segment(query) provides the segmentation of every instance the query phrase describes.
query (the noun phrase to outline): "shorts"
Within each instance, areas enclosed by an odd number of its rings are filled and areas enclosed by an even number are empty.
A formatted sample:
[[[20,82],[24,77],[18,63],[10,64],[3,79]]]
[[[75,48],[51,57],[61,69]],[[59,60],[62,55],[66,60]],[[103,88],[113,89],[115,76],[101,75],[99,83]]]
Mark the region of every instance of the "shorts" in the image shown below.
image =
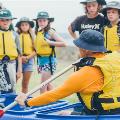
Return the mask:
[[[43,71],[47,71],[45,72],[51,71],[51,69],[50,64],[44,64],[46,65],[38,66],[38,73],[41,73]],[[53,74],[56,70],[56,63],[52,63],[52,70]]]
[[[41,73],[41,71],[46,71],[46,72],[50,71],[51,73],[51,67],[52,65],[52,73],[51,74],[55,72],[56,68],[56,58],[55,57],[51,57],[51,66],[50,65],[50,58],[48,57],[43,56],[41,57],[37,57],[38,73]]]
[[[32,59],[29,59],[27,63],[23,63],[22,68],[22,70],[23,72],[30,71],[32,72],[33,71],[34,59],[35,58],[30,58]]]

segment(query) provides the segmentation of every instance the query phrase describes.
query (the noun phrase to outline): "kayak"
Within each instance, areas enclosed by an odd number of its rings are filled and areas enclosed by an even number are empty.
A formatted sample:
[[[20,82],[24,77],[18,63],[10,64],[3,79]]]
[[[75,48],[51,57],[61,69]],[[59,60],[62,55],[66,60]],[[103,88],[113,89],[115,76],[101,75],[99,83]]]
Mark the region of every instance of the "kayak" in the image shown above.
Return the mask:
[[[83,109],[83,105],[82,107],[81,103],[77,103],[71,104],[67,101],[65,101],[61,100],[54,103],[42,106],[34,107],[32,107],[28,108],[17,105],[6,112],[0,120],[109,120],[120,120],[120,115],[78,115],[80,114],[74,115],[68,115],[60,114],[64,111],[77,111],[79,114]],[[0,100],[0,104],[4,104],[2,105],[6,106],[13,102],[16,96],[17,95],[11,94],[7,94],[9,95],[1,95]]]
[[[45,110],[39,111],[35,113],[38,119],[39,118],[45,119],[47,118],[49,120],[120,120],[120,115],[79,115],[81,114],[73,115],[59,115],[60,111],[64,112],[63,111],[63,110],[65,111],[72,110],[71,113],[73,110],[76,111],[78,112],[76,113],[80,112],[78,113],[82,112],[83,108],[84,107],[80,104],[82,103],[74,103],[76,104],[72,104],[68,105],[70,104],[62,106],[61,106],[57,108],[52,108],[48,110]]]
[[[55,108],[66,105],[69,103],[66,101],[60,100],[62,101],[58,101],[54,103],[43,106],[33,107],[25,107],[17,105],[12,108],[5,113],[0,119],[1,120],[40,120],[40,118],[36,118],[36,114],[35,113],[39,111],[39,112],[45,110]],[[15,94],[7,94],[5,95],[0,95],[0,106],[4,106],[4,107],[8,105],[13,102],[17,95]]]

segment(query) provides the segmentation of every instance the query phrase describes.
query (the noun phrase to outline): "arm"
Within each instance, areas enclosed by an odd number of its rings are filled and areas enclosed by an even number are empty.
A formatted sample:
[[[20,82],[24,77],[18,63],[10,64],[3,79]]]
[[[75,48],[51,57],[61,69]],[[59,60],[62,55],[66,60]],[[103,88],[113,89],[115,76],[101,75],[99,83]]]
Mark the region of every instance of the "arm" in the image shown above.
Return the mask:
[[[76,33],[74,32],[79,31],[79,27],[81,23],[82,18],[80,17],[78,17],[69,25],[68,30],[68,31],[73,38],[73,39],[77,39],[78,37]]]
[[[17,80],[22,77],[22,58],[19,54],[17,61],[18,59],[18,64],[16,76]]]
[[[36,56],[36,52],[34,51],[29,55],[27,57],[28,60]]]
[[[83,67],[82,69],[78,71],[73,73],[64,83],[64,84],[59,87],[58,87],[55,89],[48,92],[44,93],[43,94],[29,100],[28,100],[27,104],[30,106],[35,106],[48,104],[52,102],[54,102],[60,99],[68,96],[74,93],[79,92],[85,92],[86,88],[87,89],[89,93],[90,91],[91,93],[90,88],[91,87],[93,86],[93,88],[91,88],[91,90],[96,87],[94,87],[93,84],[95,85],[99,83],[97,82],[101,81],[101,71],[98,71],[98,69],[91,67]],[[18,96],[16,100],[20,103],[18,104],[24,105],[24,101],[26,98],[25,94],[24,96],[23,94],[21,98],[21,96]],[[101,86],[97,86],[96,89],[100,89]],[[99,79],[99,81],[96,81],[97,80]],[[94,75],[94,80],[93,78]]]
[[[28,60],[36,56],[36,52],[34,50],[30,55],[26,56],[22,56],[22,62],[24,63],[28,62]]]
[[[13,34],[15,37],[15,42],[17,47],[18,55],[17,61],[18,60],[17,74],[16,75],[18,80],[22,75],[22,56],[21,58],[22,54],[22,51],[20,45],[19,39],[19,35],[17,33],[13,32]]]
[[[60,47],[64,47],[68,45],[67,44],[63,39],[58,33],[51,29],[49,32],[49,34],[52,36],[50,37],[56,41],[52,41],[46,38],[45,38],[48,43],[52,46]]]
[[[71,25],[69,25],[68,30],[69,34],[71,35],[73,39],[77,39],[78,38],[75,32],[72,31]]]

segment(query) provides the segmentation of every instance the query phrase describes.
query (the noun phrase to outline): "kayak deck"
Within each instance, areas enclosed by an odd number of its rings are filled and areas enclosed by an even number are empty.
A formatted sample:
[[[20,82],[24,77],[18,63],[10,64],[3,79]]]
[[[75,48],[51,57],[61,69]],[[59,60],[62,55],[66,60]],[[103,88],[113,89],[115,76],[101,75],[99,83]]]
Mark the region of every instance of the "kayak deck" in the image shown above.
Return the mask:
[[[0,120],[97,120],[95,119],[102,120],[118,120],[120,119],[120,115],[60,115],[61,112],[66,111],[74,111],[81,112],[83,108],[83,105],[82,107],[81,103],[70,104],[69,102],[65,101],[57,101],[57,102],[50,104],[42,106],[34,107],[32,107],[28,108],[17,105],[11,109],[6,112],[2,118],[0,118]],[[13,102],[16,96],[17,95],[10,94],[8,95],[1,95],[0,98],[0,104],[4,104],[2,105],[6,106]]]

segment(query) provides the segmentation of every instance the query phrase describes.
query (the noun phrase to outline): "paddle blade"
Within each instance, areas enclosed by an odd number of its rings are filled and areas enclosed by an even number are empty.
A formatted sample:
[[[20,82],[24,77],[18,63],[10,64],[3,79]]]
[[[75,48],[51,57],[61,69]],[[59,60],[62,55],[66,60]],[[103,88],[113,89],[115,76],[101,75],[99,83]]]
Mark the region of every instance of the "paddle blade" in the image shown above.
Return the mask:
[[[2,117],[4,113],[4,111],[2,110],[0,110],[0,117]]]

